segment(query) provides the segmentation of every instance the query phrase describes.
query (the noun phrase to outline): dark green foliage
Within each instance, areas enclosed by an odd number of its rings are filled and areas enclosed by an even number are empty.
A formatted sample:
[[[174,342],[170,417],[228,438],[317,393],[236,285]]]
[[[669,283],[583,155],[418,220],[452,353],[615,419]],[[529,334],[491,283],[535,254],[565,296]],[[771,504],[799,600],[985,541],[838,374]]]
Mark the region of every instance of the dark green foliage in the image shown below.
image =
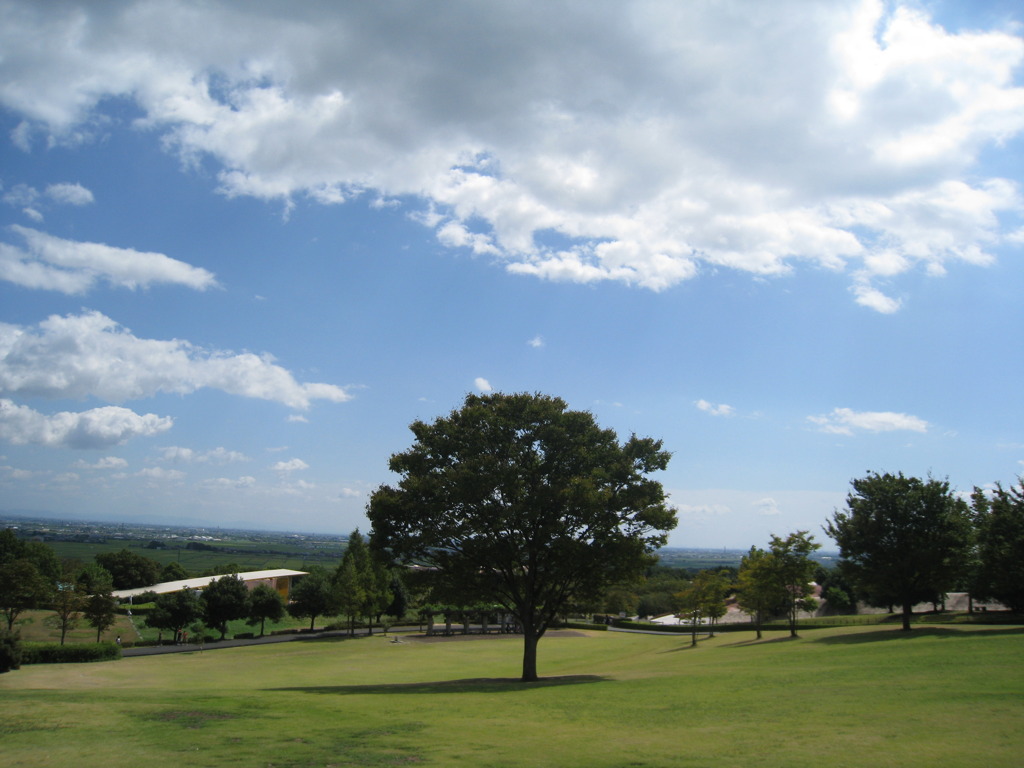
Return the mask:
[[[820,548],[820,544],[815,543],[807,531],[799,531],[789,535],[784,539],[772,534],[769,549],[772,560],[772,573],[785,597],[785,612],[789,622],[791,637],[797,637],[797,617],[800,611],[813,611],[818,605],[813,596],[812,582],[817,565],[810,559],[810,554]]]
[[[51,594],[50,604],[53,614],[45,619],[46,623],[60,631],[60,645],[64,644],[67,632],[72,629],[76,628],[81,616],[87,597],[79,584],[74,578],[73,574],[68,574],[56,584]]]
[[[389,467],[401,477],[397,486],[381,486],[371,497],[368,513],[372,524],[371,543],[399,562],[420,562],[432,566],[458,604],[497,603],[516,617],[524,633],[523,680],[536,680],[536,644],[552,621],[570,605],[598,601],[608,585],[639,576],[677,521],[660,484],[646,476],[665,468],[670,457],[659,441],[634,436],[621,445],[613,431],[601,429],[589,413],[569,410],[563,400],[537,394],[468,395],[462,408],[429,424],[418,421],[410,425],[416,441],[408,451],[391,456]]]
[[[23,643],[23,649],[22,664],[79,663],[116,660],[122,658],[121,648],[116,643],[107,643],[63,645],[51,643]]]
[[[163,594],[156,597],[153,608],[147,615],[145,621],[147,626],[163,631],[166,630],[176,635],[196,620],[200,615],[202,607],[199,598],[193,590],[183,590],[176,592]]]
[[[12,631],[15,622],[24,611],[44,605],[50,594],[50,585],[32,562],[26,559],[19,559],[0,564],[0,614],[7,620],[7,632]]]
[[[1024,479],[1019,479],[1018,486],[1005,489],[998,483],[990,498],[976,488],[972,496],[977,536],[977,554],[976,597],[998,600],[1015,612],[1024,613]]]
[[[207,626],[220,632],[220,639],[224,639],[229,621],[247,618],[249,611],[249,592],[244,582],[236,575],[225,575],[208,585],[202,592],[200,598],[202,619]]]
[[[265,623],[268,619],[275,622],[281,620],[286,613],[284,600],[276,590],[265,584],[259,584],[249,593],[249,612],[246,623],[252,626],[259,625],[260,629],[259,634],[262,638],[264,634]],[[240,637],[236,633],[235,638]]]
[[[0,674],[9,671],[19,669],[23,659],[23,649],[18,632],[0,631]]]
[[[159,577],[161,582],[168,582],[188,579],[189,575],[185,568],[181,566],[179,562],[171,562],[164,566]]]
[[[286,611],[294,618],[310,618],[310,631],[315,627],[316,617],[334,615],[337,611],[337,597],[334,580],[325,568],[317,565],[309,568],[307,575],[300,578],[291,590],[290,601]]]
[[[161,567],[158,562],[133,552],[126,548],[116,552],[103,553],[95,556],[95,561],[111,574],[114,589],[131,589],[148,586],[158,583],[160,579]]]
[[[95,592],[87,596],[82,609],[82,613],[88,624],[97,631],[96,641],[100,642],[102,633],[114,625],[116,621],[117,611],[117,601],[111,594],[109,590]]]
[[[839,545],[842,561],[840,566],[862,598],[876,605],[898,605],[902,607],[903,629],[909,631],[913,604],[924,601],[936,601],[954,586],[968,564],[972,535],[972,526],[966,503],[951,493],[948,482],[886,474],[869,473],[866,477],[852,481],[853,491],[847,496],[847,512],[836,511],[825,530]]]

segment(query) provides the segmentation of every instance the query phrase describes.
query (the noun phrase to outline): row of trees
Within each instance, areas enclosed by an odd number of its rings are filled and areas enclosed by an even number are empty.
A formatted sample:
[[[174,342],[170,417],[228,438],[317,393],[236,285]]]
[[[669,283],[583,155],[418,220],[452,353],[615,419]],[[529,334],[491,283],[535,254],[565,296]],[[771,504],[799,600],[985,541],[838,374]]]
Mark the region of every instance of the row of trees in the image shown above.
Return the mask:
[[[83,565],[75,561],[60,562],[51,547],[39,542],[21,541],[10,528],[0,532],[0,613],[6,621],[8,633],[12,631],[15,623],[26,610],[45,607],[53,612],[45,621],[60,631],[60,644],[64,644],[68,632],[76,627],[83,618],[97,631],[97,643],[105,630],[115,625],[117,602],[112,595],[113,581],[111,574],[99,564]]]

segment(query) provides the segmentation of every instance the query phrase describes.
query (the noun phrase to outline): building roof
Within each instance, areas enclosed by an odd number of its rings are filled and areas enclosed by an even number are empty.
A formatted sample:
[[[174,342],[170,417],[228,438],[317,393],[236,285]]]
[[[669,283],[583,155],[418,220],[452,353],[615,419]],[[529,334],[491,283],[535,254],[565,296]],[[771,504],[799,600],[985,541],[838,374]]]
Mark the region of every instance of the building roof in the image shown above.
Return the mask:
[[[206,576],[160,583],[151,586],[120,590],[116,590],[111,594],[116,598],[127,598],[150,592],[162,594],[190,589],[202,589],[223,576],[233,574],[221,574],[223,575]],[[306,575],[306,572],[284,569],[267,570],[238,573],[238,578],[245,582],[285,577]]]

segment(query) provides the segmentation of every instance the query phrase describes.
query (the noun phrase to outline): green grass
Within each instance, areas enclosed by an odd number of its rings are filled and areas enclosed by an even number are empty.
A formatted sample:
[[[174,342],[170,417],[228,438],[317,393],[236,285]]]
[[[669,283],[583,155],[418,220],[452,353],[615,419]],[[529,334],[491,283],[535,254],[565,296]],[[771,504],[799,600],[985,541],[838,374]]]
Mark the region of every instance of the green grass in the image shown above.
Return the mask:
[[[74,765],[89,768],[166,764],[196,766],[588,766],[786,766],[1018,766],[1024,746],[1024,632],[1023,627],[921,626],[908,635],[885,625],[817,629],[794,641],[774,632],[758,643],[750,632],[728,633],[689,649],[689,638],[600,632],[545,638],[540,645],[541,683],[517,683],[522,640],[512,636],[393,644],[383,637],[295,643],[129,659],[103,664],[34,666],[0,676],[0,734],[5,764],[15,766]]]

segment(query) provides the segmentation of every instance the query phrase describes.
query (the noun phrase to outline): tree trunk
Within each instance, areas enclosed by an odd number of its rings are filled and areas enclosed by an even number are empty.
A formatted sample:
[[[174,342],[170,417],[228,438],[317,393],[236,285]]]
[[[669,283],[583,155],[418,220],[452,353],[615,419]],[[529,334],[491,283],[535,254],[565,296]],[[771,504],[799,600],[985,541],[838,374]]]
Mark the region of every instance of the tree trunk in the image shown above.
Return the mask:
[[[539,639],[536,635],[532,627],[528,627],[524,626],[524,649],[521,681],[525,682],[529,682],[538,680],[537,669],[537,644]]]
[[[911,631],[912,602],[908,601],[903,602],[902,617],[902,631]]]

